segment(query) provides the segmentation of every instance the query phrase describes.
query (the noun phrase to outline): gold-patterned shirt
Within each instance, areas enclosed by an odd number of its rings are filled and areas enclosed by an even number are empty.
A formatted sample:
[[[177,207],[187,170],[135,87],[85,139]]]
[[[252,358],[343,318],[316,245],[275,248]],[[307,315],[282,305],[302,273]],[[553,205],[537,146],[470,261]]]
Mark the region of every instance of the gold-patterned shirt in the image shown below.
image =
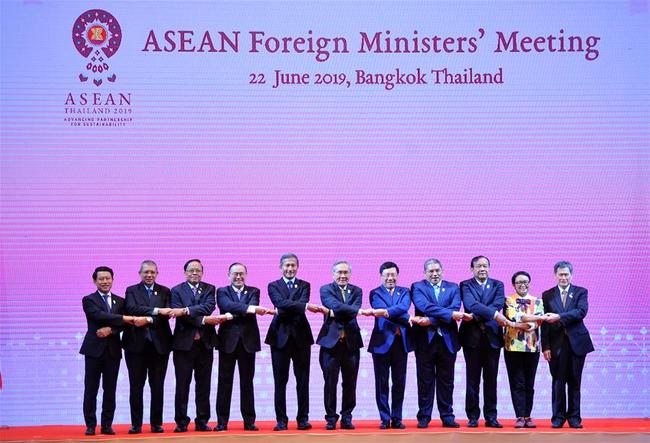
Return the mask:
[[[507,351],[522,352],[539,352],[540,348],[539,343],[539,328],[536,323],[529,323],[535,327],[526,331],[514,328],[506,327],[504,333],[504,349]],[[515,294],[509,296],[505,299],[504,310],[505,316],[510,320],[516,322],[520,322],[523,315],[544,315],[543,303],[542,299],[529,294],[524,297]]]

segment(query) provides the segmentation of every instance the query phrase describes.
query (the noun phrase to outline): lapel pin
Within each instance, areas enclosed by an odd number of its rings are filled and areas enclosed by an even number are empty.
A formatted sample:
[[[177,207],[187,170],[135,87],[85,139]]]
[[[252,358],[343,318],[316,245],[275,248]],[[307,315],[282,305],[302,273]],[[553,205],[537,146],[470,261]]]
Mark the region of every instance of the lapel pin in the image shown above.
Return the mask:
[[[245,290],[244,292],[245,296],[247,294],[247,290]]]
[[[572,300],[573,296],[573,293],[569,293],[568,295],[570,299],[571,298]]]
[[[349,290],[348,288],[347,293],[350,294],[351,292],[350,288]]]
[[[157,291],[154,291],[154,295],[157,296]]]
[[[445,288],[442,288],[442,292],[446,291],[445,290]]]
[[[489,284],[485,286],[487,287],[485,288],[490,289],[490,285]]]

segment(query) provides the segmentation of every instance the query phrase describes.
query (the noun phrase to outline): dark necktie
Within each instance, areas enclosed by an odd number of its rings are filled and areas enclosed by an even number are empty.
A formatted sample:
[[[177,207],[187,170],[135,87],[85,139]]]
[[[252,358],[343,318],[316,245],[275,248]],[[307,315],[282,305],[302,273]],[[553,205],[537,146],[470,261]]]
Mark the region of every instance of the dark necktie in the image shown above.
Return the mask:
[[[152,296],[153,292],[152,288],[146,287],[146,289],[149,301],[151,301]]]
[[[561,293],[562,304],[564,308],[566,308],[566,304],[567,298],[568,290],[564,289]]]
[[[193,298],[193,303],[197,304],[197,288],[196,286],[192,286]]]
[[[290,295],[292,294],[294,289],[294,285],[292,281],[288,281],[287,284],[288,290]]]

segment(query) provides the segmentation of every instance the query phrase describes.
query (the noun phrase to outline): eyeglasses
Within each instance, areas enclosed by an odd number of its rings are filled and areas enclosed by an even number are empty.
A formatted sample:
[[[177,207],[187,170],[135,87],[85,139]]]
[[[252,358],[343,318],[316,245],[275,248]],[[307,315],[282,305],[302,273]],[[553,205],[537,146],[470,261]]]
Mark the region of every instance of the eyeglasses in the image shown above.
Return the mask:
[[[514,285],[524,286],[528,286],[530,282],[528,281],[515,281]]]

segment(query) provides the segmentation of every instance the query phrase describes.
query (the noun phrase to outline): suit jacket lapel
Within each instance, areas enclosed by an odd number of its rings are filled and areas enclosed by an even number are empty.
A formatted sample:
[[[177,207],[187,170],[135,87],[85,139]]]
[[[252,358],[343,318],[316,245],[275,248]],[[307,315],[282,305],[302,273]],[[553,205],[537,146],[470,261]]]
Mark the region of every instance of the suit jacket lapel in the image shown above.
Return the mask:
[[[432,284],[428,281],[426,283],[427,293],[428,291],[430,301],[435,305],[439,305],[438,300],[437,300],[435,295],[435,291]],[[441,293],[438,295],[441,296]]]
[[[108,307],[102,295],[101,296],[98,290],[94,294],[94,298],[95,302],[107,312],[111,312],[111,311]]]

